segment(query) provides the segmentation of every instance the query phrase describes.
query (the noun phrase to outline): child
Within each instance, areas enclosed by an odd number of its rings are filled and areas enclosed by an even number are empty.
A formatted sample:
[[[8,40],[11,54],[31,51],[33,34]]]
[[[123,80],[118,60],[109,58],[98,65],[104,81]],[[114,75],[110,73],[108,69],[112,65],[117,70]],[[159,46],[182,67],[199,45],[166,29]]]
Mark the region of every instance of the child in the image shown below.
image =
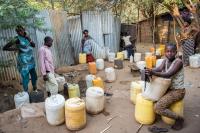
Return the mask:
[[[43,80],[46,81],[46,88],[48,96],[55,94],[59,93],[58,92],[58,85],[56,79],[55,80],[54,69],[53,58],[50,48],[52,46],[53,40],[51,37],[47,36],[44,39],[44,44],[39,50],[39,57],[40,69],[43,76]]]
[[[168,44],[166,47],[166,51],[165,52],[166,58],[159,67],[156,68],[151,70],[150,69],[146,69],[146,71],[145,71],[147,75],[154,75],[158,77],[169,78],[173,81],[172,82],[171,86],[168,90],[166,94],[162,97],[160,99],[155,105],[155,112],[159,114],[170,118],[175,119],[175,123],[176,124],[172,125],[172,129],[178,130],[182,129],[184,120],[183,117],[173,112],[169,109],[169,106],[176,102],[181,100],[184,98],[185,94],[184,82],[184,78],[183,61],[178,58],[176,58],[177,50],[176,45],[172,44]]]

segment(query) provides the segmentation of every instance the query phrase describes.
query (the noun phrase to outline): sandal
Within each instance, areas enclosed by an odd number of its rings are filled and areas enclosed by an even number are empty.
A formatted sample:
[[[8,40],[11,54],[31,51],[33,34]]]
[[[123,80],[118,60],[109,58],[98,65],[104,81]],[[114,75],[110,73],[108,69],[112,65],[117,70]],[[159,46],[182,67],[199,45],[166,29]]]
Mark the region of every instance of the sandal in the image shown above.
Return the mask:
[[[161,128],[154,126],[153,127],[149,127],[148,130],[153,133],[157,133],[168,132],[168,129],[166,128]]]

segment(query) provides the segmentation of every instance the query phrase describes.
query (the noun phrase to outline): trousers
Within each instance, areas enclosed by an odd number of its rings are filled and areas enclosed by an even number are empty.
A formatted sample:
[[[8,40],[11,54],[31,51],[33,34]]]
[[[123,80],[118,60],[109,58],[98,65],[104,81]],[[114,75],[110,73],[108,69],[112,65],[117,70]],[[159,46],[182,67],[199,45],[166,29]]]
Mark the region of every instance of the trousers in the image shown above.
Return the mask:
[[[181,117],[182,116],[180,116],[173,112],[169,109],[170,105],[172,105],[174,103],[183,99],[185,95],[185,89],[174,89],[169,91],[158,101],[157,102],[154,107],[155,111],[157,114],[165,116],[176,120],[177,119]]]
[[[31,77],[31,81],[32,83],[33,89],[36,89],[37,83],[37,74],[35,68],[32,68],[32,70],[31,68],[27,74],[22,73],[24,74],[21,73],[22,81],[22,83],[24,91],[28,92],[28,88],[29,80],[30,80],[29,77],[29,73]]]

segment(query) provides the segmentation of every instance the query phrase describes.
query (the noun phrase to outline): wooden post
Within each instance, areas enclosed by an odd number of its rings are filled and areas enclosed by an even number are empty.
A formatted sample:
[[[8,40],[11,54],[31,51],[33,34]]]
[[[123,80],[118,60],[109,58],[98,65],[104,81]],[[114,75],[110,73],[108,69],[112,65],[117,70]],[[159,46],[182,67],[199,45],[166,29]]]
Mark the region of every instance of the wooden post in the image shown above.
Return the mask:
[[[136,15],[138,15],[137,28],[137,36],[136,34],[137,38],[136,37],[137,41],[136,40],[137,44],[138,45],[140,39],[139,38],[140,34],[139,29],[139,9],[140,11],[139,0],[138,3],[138,14]]]
[[[156,22],[156,18],[155,14],[156,16],[155,11],[155,4],[153,2],[153,40],[154,50],[154,54],[156,54],[156,49],[155,36],[155,27]]]
[[[177,49],[177,51],[179,51],[179,47],[177,38],[176,37],[176,25],[175,18],[173,18],[173,25],[174,37],[176,43]]]
[[[51,2],[52,8],[54,11],[54,0],[49,1]]]

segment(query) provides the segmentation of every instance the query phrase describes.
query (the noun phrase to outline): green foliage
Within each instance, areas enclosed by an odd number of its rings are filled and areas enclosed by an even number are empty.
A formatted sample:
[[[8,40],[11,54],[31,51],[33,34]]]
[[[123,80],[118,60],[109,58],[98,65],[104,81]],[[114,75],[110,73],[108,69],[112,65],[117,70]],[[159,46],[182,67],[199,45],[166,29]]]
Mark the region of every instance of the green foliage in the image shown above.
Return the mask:
[[[43,23],[43,18],[38,18],[35,16],[38,12],[39,11],[31,6],[30,5],[27,0],[0,0],[0,28],[3,29],[11,28],[15,27],[15,26],[20,24],[21,25],[28,26],[40,29],[42,27]]]

